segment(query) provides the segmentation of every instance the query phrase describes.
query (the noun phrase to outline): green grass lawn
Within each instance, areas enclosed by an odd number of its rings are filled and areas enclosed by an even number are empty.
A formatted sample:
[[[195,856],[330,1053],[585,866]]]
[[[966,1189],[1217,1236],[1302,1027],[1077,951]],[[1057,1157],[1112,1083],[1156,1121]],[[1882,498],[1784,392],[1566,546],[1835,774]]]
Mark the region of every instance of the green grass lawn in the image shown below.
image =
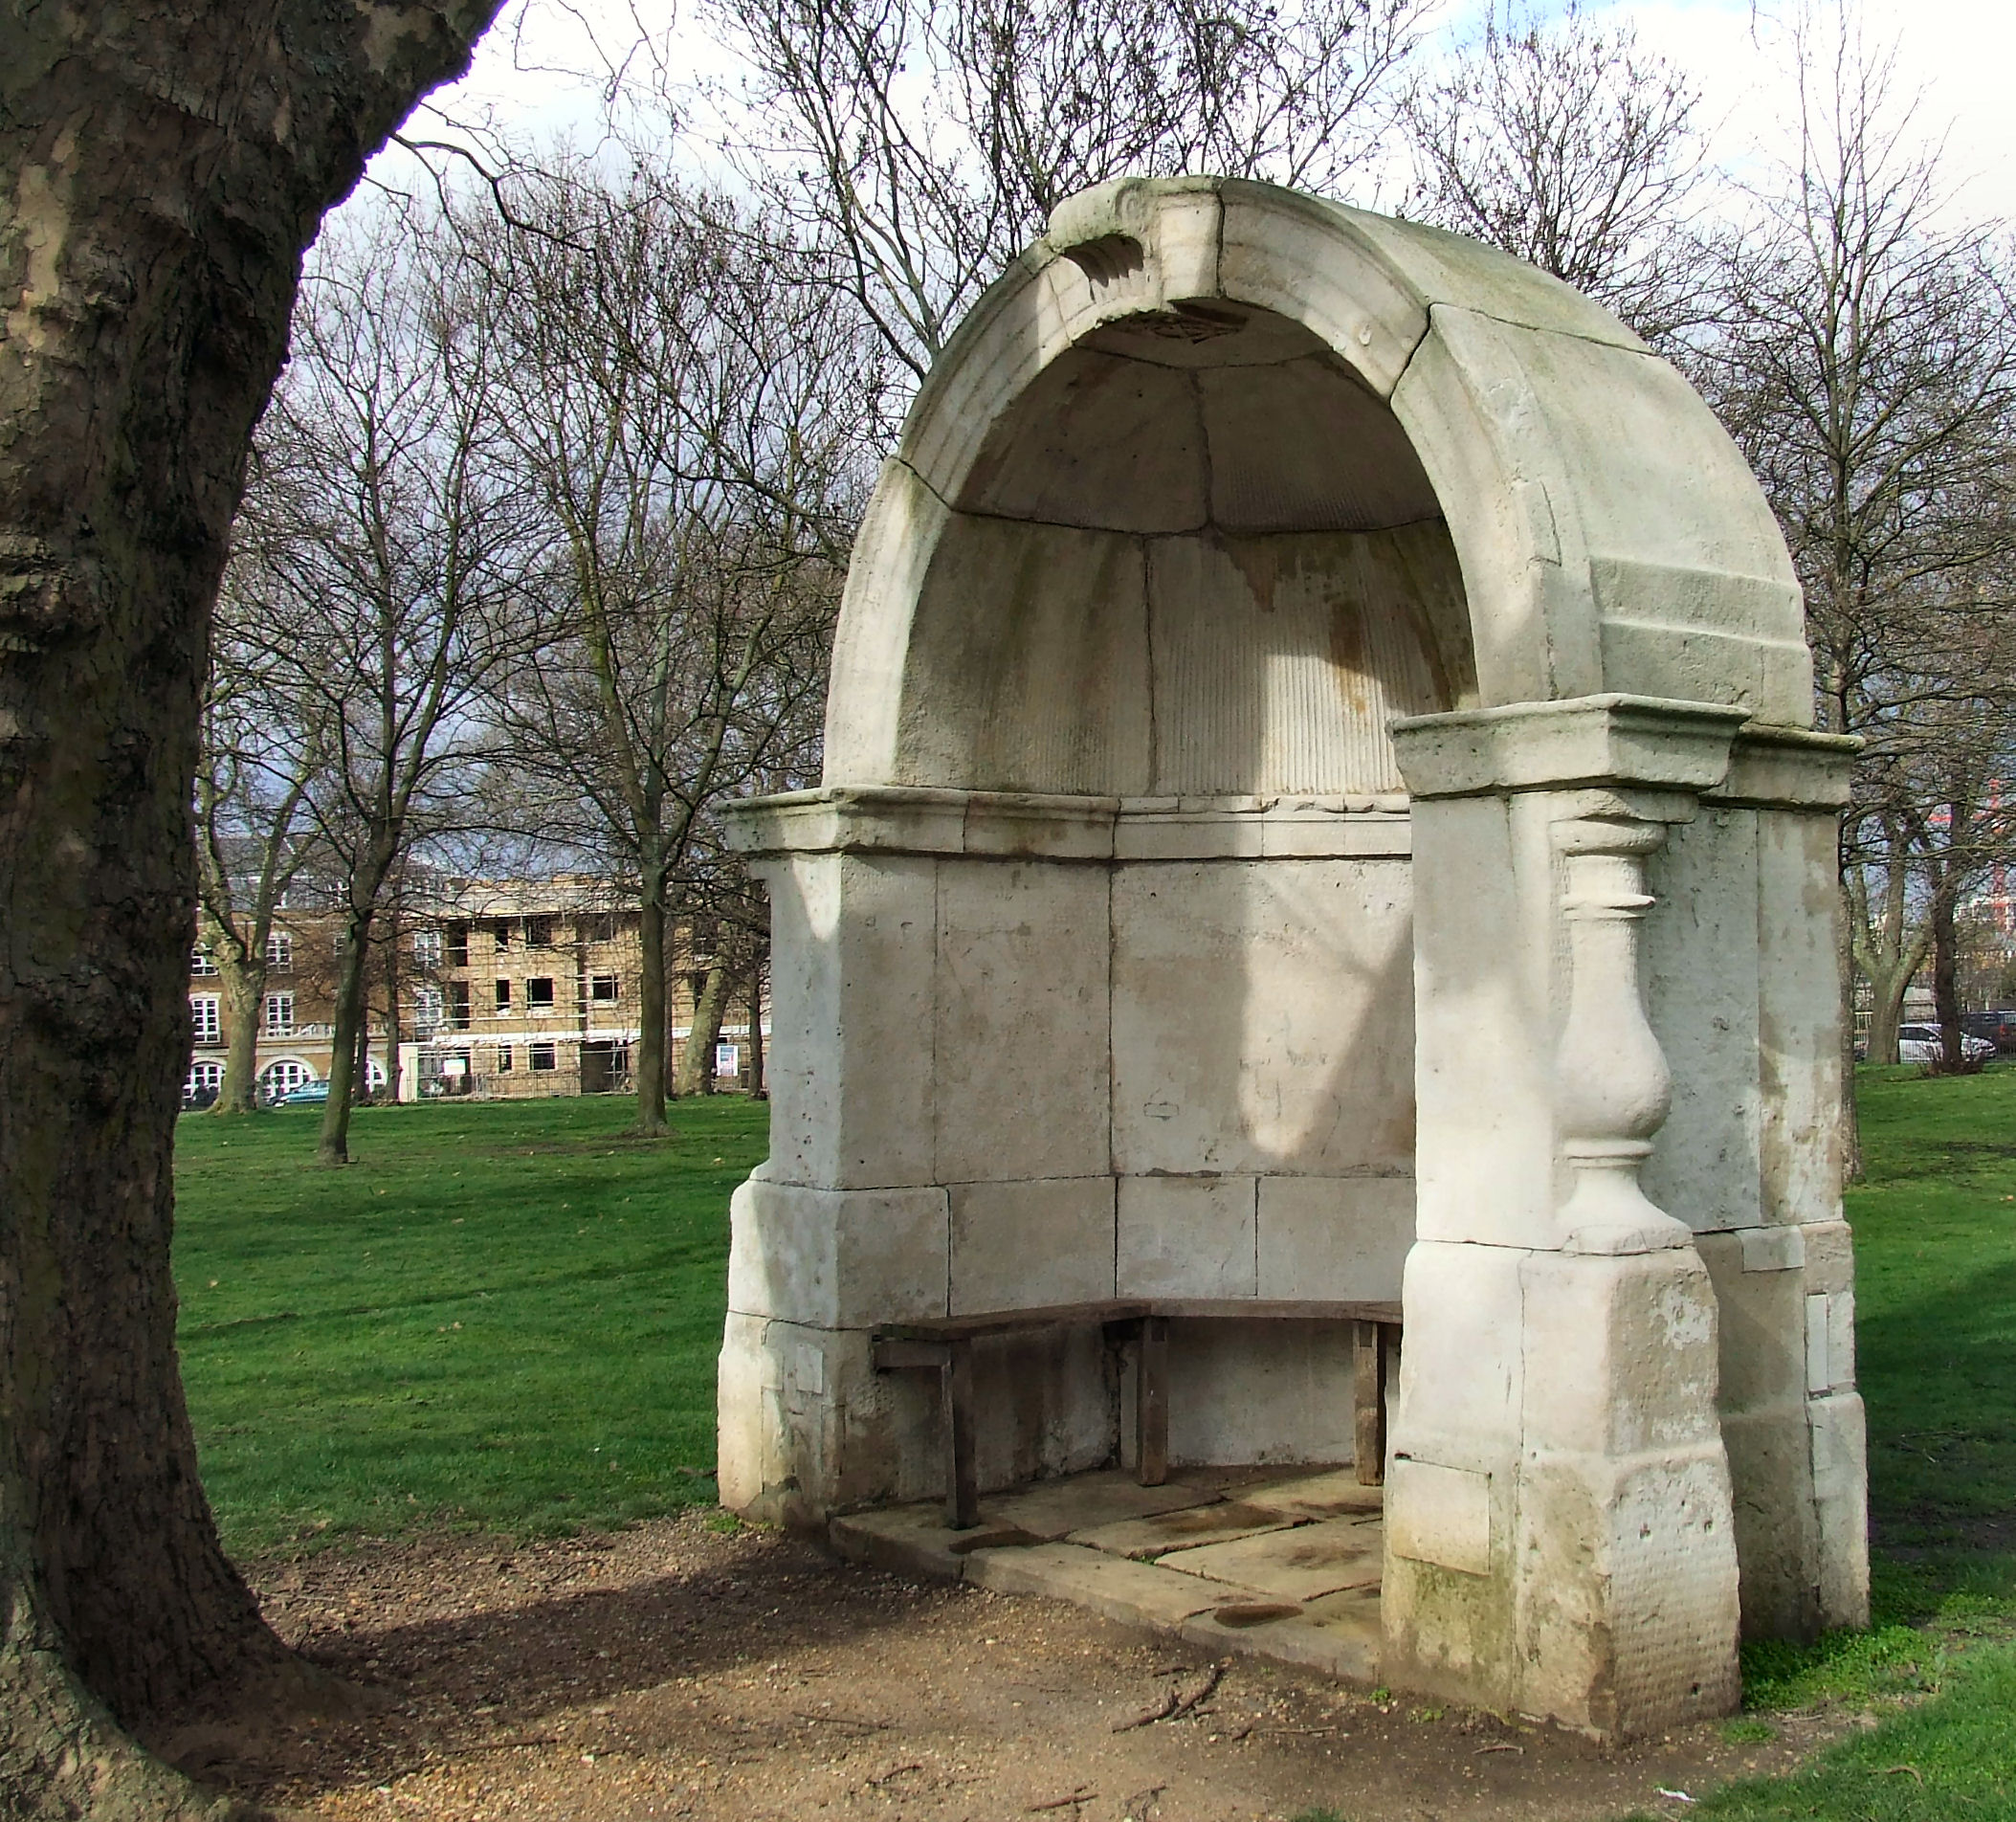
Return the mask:
[[[360,1111],[348,1170],[312,1165],[317,1110],[180,1122],[177,1161],[183,1362],[206,1479],[229,1546],[237,1551],[451,1522],[523,1532],[612,1524],[714,1497],[714,1372],[723,1310],[728,1194],[764,1150],[765,1107],[726,1098],[677,1103],[676,1140],[647,1145],[621,1137],[632,1104],[600,1098]],[[1804,1817],[1905,1822],[2016,1817],[2016,1065],[1966,1079],[1921,1080],[1914,1069],[1862,1072],[1868,1181],[1848,1198],[1857,1241],[1860,1370],[1870,1425],[1875,1626],[1810,1647],[1745,1651],[1746,1730],[1769,1729],[1773,1710],[1827,1699],[1871,1712],[1878,1721],[1793,1777],[1732,1786],[1686,1812],[1750,1822]]]
[[[1878,1720],[1795,1776],[1730,1786],[1686,1813],[1753,1822],[1819,1817],[1845,1822],[1947,1822],[2016,1818],[2016,1065],[1970,1078],[1925,1080],[1915,1068],[1863,1070],[1858,1078],[1868,1180],[1847,1196],[1857,1254],[1859,1373],[1869,1420],[1874,1623],[1869,1633],[1834,1635],[1814,1648],[1753,1647],[1745,1652],[1746,1729],[1769,1727],[1772,1709],[1832,1699]]]
[[[177,1140],[179,1343],[204,1477],[229,1548],[246,1553],[303,1539],[459,1523],[521,1532],[609,1525],[715,1497],[715,1365],[721,1336],[730,1190],[765,1151],[767,1106],[726,1096],[676,1103],[671,1142],[625,1140],[633,1101],[595,1098],[359,1110],[351,1128],[353,1166],[330,1171],[312,1163],[320,1109],[281,1110],[246,1119],[184,1116]]]

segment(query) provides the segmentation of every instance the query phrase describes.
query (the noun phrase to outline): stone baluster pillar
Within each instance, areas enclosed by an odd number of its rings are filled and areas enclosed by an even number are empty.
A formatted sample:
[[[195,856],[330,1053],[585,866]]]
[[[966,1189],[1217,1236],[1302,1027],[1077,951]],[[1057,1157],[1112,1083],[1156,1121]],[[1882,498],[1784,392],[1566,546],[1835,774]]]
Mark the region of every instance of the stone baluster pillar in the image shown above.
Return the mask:
[[[1671,1073],[1646,1015],[1639,977],[1638,926],[1652,900],[1644,889],[1644,856],[1664,843],[1664,823],[1580,818],[1556,824],[1555,840],[1567,880],[1561,910],[1568,932],[1569,1006],[1556,1050],[1556,1113],[1563,1156],[1574,1173],[1572,1192],[1561,1214],[1568,1252],[1632,1253],[1686,1244],[1691,1234],[1685,1224],[1650,1202],[1638,1176],[1671,1104]]]

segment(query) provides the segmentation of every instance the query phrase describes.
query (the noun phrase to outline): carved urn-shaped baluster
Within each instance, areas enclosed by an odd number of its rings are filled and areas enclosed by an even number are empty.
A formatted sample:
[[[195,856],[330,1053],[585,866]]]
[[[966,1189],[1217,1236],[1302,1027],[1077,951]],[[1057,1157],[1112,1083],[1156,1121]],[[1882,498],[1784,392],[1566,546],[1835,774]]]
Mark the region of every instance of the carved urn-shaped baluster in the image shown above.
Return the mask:
[[[1621,1255],[1689,1244],[1688,1226],[1650,1203],[1639,1184],[1639,1170],[1671,1106],[1671,1074],[1645,1012],[1639,976],[1638,925],[1652,900],[1644,890],[1644,855],[1662,844],[1667,832],[1661,823],[1584,818],[1556,825],[1556,844],[1564,858],[1567,884],[1562,904],[1569,938],[1569,1005],[1557,1046],[1557,1119],[1563,1155],[1574,1172],[1574,1186],[1561,1215],[1569,1252]]]

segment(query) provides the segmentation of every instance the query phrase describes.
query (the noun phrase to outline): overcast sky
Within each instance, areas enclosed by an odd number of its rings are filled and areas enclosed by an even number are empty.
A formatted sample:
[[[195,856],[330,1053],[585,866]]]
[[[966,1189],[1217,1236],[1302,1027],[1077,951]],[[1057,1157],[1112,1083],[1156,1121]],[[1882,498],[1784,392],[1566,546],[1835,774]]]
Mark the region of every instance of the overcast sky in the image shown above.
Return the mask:
[[[2006,0],[1863,0],[1861,11],[1870,43],[1896,45],[1900,89],[1919,96],[1917,122],[1928,136],[1945,138],[1947,177],[1968,214],[2016,220],[2016,106],[2009,96],[2016,56],[2016,9]],[[682,78],[702,67],[725,71],[724,59],[697,28],[695,0],[684,0],[678,14],[661,1],[569,0],[510,0],[504,20],[480,46],[470,77],[433,99],[449,114],[474,116],[487,108],[502,122],[536,133],[569,123],[588,131],[596,112],[590,90],[558,73],[598,66],[597,37],[608,55],[621,57],[636,35],[633,15],[668,35],[670,67]],[[1719,152],[1734,163],[1778,147],[1794,112],[1782,38],[1772,21],[1786,9],[1781,0],[1584,0],[1590,16],[1629,18],[1645,41],[1694,74],[1703,92],[1705,118],[1719,125]],[[1474,0],[1444,0],[1445,27],[1458,32],[1481,11]]]

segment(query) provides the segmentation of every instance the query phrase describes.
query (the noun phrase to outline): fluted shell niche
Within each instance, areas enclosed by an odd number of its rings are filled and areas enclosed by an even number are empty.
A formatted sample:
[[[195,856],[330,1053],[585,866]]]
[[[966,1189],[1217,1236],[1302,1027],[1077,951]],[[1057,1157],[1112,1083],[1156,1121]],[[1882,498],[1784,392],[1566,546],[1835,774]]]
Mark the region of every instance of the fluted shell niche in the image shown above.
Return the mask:
[[[897,784],[1129,796],[1393,792],[1403,789],[1385,726],[1390,718],[1474,704],[1475,687],[1468,613],[1454,548],[1429,480],[1393,412],[1318,337],[1281,317],[1217,300],[1106,325],[1052,363],[994,429],[952,508],[919,597],[903,681]]]

